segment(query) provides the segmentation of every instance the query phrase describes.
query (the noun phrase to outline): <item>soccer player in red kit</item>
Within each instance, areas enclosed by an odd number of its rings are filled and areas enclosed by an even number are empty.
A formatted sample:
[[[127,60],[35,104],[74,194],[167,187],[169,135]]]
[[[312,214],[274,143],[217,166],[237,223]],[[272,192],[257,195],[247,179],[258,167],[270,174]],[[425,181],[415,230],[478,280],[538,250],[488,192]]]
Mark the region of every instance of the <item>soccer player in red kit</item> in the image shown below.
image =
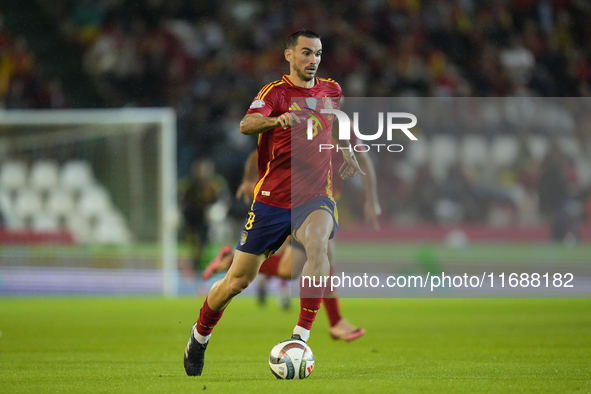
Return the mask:
[[[324,294],[323,305],[329,319],[329,331],[332,338],[347,341],[351,341],[362,337],[365,333],[365,329],[355,327],[342,317],[337,292],[327,289]],[[368,153],[360,152],[355,155],[361,168],[367,175],[362,178],[365,192],[364,214],[366,221],[372,225],[374,229],[379,230],[378,217],[381,213],[381,208],[378,200],[375,170]],[[259,272],[267,277],[276,277],[287,280],[298,276],[306,260],[300,261],[292,260],[291,253],[290,239],[288,238],[285,243],[274,255],[269,257],[261,266]],[[257,165],[258,156],[256,150],[248,157],[245,167],[243,180],[236,193],[236,198],[243,198],[245,203],[251,204],[255,186],[258,180]],[[206,280],[216,273],[228,270],[232,263],[234,251],[230,245],[224,245],[216,257],[209,264],[203,274],[203,279]],[[345,182],[339,177],[332,177],[334,199],[338,201]],[[329,242],[328,251],[328,256],[330,264],[330,276],[334,271],[335,248],[334,239]],[[334,168],[342,166],[342,153],[332,150],[332,164]]]
[[[331,175],[331,150],[305,149],[311,146],[307,140],[306,123],[291,111],[292,99],[307,98],[298,107],[319,103],[337,108],[341,93],[340,87],[335,81],[314,77],[321,59],[322,49],[320,38],[316,33],[302,29],[288,37],[284,55],[290,66],[290,74],[263,87],[240,124],[240,132],[247,135],[259,134],[258,163],[259,180],[255,188],[254,201],[240,236],[233,262],[225,277],[214,284],[205,300],[197,321],[193,327],[184,355],[184,364],[187,375],[200,377],[204,364],[204,354],[212,331],[232,298],[243,291],[255,278],[263,261],[280,247],[288,236],[292,236],[294,243],[293,253],[305,253],[307,260],[302,275],[318,279],[329,275],[329,264],[327,254],[328,242],[338,227],[336,205],[332,196]],[[314,319],[322,301],[325,286],[318,287],[302,284],[300,291],[300,312],[298,322],[293,331],[292,338],[307,342]],[[349,141],[338,141],[345,161],[339,172],[342,178],[353,176],[356,172],[365,175],[354,157]],[[337,138],[336,129],[332,130],[332,118],[327,117],[326,128],[314,135],[314,143],[332,143],[333,134]]]

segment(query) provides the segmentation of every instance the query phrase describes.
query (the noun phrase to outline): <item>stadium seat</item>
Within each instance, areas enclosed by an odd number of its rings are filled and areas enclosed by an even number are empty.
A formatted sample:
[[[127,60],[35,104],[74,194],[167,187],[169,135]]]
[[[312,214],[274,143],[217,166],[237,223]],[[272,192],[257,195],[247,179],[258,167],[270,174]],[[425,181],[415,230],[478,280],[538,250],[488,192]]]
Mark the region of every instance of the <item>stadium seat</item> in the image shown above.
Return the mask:
[[[12,211],[12,200],[9,192],[8,192],[4,190],[0,190],[0,211],[5,215]]]
[[[394,171],[398,177],[399,177],[405,182],[412,182],[415,178],[418,167],[413,165],[408,162],[402,161],[395,166]]]
[[[63,187],[69,190],[76,191],[81,190],[81,189],[92,185],[94,181],[92,170],[90,164],[85,161],[78,160],[65,163],[62,169],[60,177],[60,182]]]
[[[546,137],[540,136],[532,136],[527,141],[529,148],[534,160],[542,160],[545,158],[549,143]]]
[[[492,162],[495,166],[500,167],[508,166],[512,165],[516,157],[519,150],[519,146],[518,142],[516,138],[512,136],[499,136],[494,138],[490,146],[490,158]]]
[[[4,213],[3,211],[4,216],[5,226],[6,229],[12,231],[18,231],[25,230],[27,226],[26,225],[26,220],[22,217],[17,215],[12,212]]]
[[[427,140],[423,139],[417,141],[412,141],[404,146],[405,151],[408,150],[406,157],[406,159],[411,165],[416,166],[420,166],[425,163],[428,157],[429,148],[429,144]]]
[[[0,186],[4,189],[12,190],[21,188],[26,185],[27,177],[27,167],[25,163],[16,161],[12,161],[10,162],[5,162],[2,166],[0,170]]]
[[[441,180],[446,176],[448,167],[457,160],[456,140],[453,137],[446,135],[435,136],[430,142],[429,149],[429,157],[431,160],[431,168],[432,174],[436,180]]]
[[[29,177],[29,186],[34,189],[39,190],[46,190],[55,188],[58,184],[59,178],[59,168],[57,163],[53,161],[38,161],[32,165]]]
[[[461,141],[459,155],[460,153],[460,161],[463,166],[474,167],[482,165],[486,165],[489,159],[488,154],[488,142],[483,136],[477,135],[469,135],[464,137]]]
[[[70,191],[63,189],[55,189],[49,191],[46,202],[45,206],[45,210],[49,213],[56,215],[65,215],[71,212],[75,209],[75,205],[73,195]]]
[[[561,136],[557,138],[558,144],[562,150],[563,153],[569,157],[573,158],[577,158],[581,156],[580,143],[574,135],[570,135],[566,136]]]
[[[85,188],[80,191],[80,195],[77,206],[77,212],[88,218],[101,215],[106,213],[112,208],[111,200],[107,190],[101,186],[97,185]]]
[[[60,226],[59,219],[56,215],[54,215],[47,213],[39,213],[31,216],[31,227],[33,231],[38,232],[47,232],[56,231],[60,230]]]
[[[591,185],[591,160],[588,158],[580,157],[575,161],[575,165],[579,179],[581,187],[585,188]]]
[[[121,214],[115,211],[110,211],[97,217],[96,222],[92,236],[92,241],[101,244],[113,244],[122,245],[129,244],[131,240],[130,233],[125,224],[125,220]]]
[[[20,189],[16,194],[16,198],[14,202],[13,209],[14,214],[21,217],[27,217],[41,212],[43,207],[42,200],[40,193],[34,190],[30,189]]]
[[[65,223],[66,227],[73,235],[77,243],[89,243],[91,240],[91,232],[90,221],[85,217],[81,215],[74,212],[70,212],[69,214],[65,215]]]

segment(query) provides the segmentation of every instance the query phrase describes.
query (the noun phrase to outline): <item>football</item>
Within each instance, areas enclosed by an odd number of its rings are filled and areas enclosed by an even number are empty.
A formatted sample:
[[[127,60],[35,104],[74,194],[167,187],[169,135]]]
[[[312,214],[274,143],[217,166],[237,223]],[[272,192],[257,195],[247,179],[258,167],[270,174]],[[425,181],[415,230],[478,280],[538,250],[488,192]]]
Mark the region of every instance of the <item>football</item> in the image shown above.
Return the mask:
[[[310,375],[314,367],[314,357],[311,349],[305,342],[293,339],[289,339],[278,344],[271,350],[269,361],[271,372],[279,379],[305,379]]]

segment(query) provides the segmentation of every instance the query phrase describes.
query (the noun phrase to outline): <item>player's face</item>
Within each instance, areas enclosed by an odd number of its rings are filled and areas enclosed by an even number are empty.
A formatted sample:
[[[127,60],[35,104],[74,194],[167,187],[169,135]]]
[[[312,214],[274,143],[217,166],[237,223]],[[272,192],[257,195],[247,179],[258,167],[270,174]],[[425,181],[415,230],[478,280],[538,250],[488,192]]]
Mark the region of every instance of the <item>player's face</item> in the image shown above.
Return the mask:
[[[322,50],[321,40],[317,38],[311,38],[300,36],[294,49],[287,50],[287,59],[290,63],[291,67],[297,74],[300,79],[307,82],[312,80],[314,78],[321,60]]]

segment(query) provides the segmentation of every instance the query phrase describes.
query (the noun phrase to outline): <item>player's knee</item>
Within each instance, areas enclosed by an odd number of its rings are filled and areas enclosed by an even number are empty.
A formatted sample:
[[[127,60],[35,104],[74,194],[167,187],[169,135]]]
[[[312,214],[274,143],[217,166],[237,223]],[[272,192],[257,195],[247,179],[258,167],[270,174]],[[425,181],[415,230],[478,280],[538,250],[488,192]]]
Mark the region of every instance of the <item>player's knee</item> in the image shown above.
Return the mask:
[[[327,247],[328,239],[325,240],[321,238],[312,238],[306,243],[305,247],[306,253],[308,257],[309,262],[312,261],[318,261],[323,260],[327,255]]]
[[[228,293],[233,297],[239,294],[247,288],[251,282],[252,281],[245,277],[240,277],[238,278],[234,278],[230,279],[227,288]]]

